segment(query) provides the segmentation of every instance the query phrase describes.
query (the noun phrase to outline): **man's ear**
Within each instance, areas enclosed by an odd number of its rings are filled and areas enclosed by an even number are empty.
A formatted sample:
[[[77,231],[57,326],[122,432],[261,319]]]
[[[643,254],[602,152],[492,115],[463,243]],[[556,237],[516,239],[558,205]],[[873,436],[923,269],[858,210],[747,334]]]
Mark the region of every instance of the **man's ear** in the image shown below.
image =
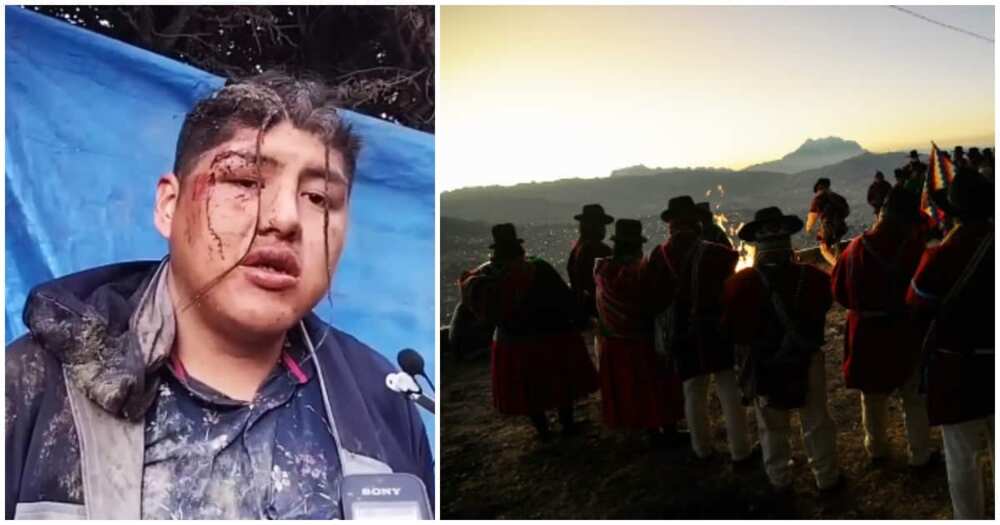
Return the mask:
[[[157,184],[154,213],[154,223],[158,231],[164,238],[169,240],[176,211],[176,207],[180,197],[180,182],[177,176],[173,173],[167,173],[160,178]]]

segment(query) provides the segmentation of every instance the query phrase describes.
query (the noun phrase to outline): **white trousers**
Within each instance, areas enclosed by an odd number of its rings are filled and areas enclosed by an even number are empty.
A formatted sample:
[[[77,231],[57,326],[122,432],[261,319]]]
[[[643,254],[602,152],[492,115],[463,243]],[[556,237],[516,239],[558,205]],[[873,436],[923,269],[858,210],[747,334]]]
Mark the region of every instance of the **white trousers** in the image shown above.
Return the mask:
[[[798,410],[801,421],[801,431],[808,460],[820,490],[829,488],[838,482],[839,474],[836,443],[836,428],[827,408],[824,352],[815,352],[808,373],[808,388],[804,406]],[[791,436],[790,411],[761,406],[761,398],[756,398],[755,404],[765,469],[771,484],[782,489],[792,483],[791,462]]]
[[[992,460],[994,456],[994,416],[941,427],[945,452],[947,476],[954,514],[954,519],[985,519],[983,468],[979,458],[981,453],[987,452]]]
[[[930,432],[927,409],[926,398],[918,393],[920,374],[918,369],[907,382],[894,392],[902,404],[908,443],[909,465],[920,466],[926,464],[930,457]],[[861,393],[862,421],[865,434],[865,446],[870,458],[882,458],[888,454],[887,424],[889,394],[873,394]]]
[[[720,372],[690,378],[683,383],[685,414],[691,438],[692,449],[699,458],[706,458],[713,453],[711,434],[708,415],[708,391],[710,376],[714,375],[717,394],[720,400],[725,422],[730,453],[733,460],[738,461],[747,458],[751,451],[749,434],[746,416],[746,409],[742,406],[736,376],[734,370],[725,370]]]

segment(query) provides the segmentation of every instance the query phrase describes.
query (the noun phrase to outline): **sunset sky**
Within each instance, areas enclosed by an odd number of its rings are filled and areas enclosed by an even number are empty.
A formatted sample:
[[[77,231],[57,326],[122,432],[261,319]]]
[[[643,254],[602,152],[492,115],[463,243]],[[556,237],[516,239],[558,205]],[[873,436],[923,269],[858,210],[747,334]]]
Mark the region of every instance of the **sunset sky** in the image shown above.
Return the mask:
[[[651,167],[717,166],[738,169],[790,153],[808,138],[836,136],[857,141],[870,152],[929,147],[930,139],[941,145],[991,145],[994,140],[994,45],[886,7],[442,7],[440,22],[440,79],[437,98],[438,189],[609,175],[611,170],[641,163]],[[994,38],[994,7],[914,7],[906,8],[945,23]]]

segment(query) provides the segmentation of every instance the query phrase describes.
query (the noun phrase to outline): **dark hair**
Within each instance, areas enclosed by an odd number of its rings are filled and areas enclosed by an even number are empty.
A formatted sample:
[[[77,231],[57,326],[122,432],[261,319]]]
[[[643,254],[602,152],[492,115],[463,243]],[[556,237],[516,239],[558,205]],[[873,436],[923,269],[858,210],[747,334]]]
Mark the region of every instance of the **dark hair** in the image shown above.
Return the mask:
[[[343,155],[348,183],[352,183],[361,141],[338,113],[334,91],[318,81],[304,78],[296,78],[279,71],[269,71],[264,73],[230,83],[210,96],[199,101],[186,116],[179,135],[175,155],[174,172],[180,179],[191,170],[199,157],[205,152],[232,138],[239,128],[257,129],[261,133],[286,120],[298,128],[317,135],[328,148],[338,151]]]

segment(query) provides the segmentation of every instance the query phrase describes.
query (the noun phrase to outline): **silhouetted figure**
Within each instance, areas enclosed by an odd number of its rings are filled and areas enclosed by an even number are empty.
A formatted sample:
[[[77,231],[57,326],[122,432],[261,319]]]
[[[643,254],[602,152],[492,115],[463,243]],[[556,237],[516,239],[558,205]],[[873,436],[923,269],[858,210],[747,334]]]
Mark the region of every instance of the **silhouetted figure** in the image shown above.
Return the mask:
[[[954,148],[954,152],[952,156],[952,160],[956,168],[963,167],[968,167],[968,160],[965,154],[964,148],[959,145]]]
[[[596,342],[600,364],[602,422],[609,427],[645,428],[654,431],[654,441],[674,443],[687,437],[676,432],[675,425],[683,416],[683,401],[680,382],[674,371],[667,368],[666,363],[655,354],[653,324],[655,298],[650,284],[647,264],[643,257],[642,246],[647,240],[642,234],[642,224],[639,220],[620,219],[615,223],[614,255],[597,260],[594,272],[596,287],[596,304],[599,320]]]
[[[846,234],[848,229],[846,219],[850,212],[849,206],[845,198],[830,189],[831,183],[828,178],[820,178],[814,185],[814,197],[811,203],[805,228],[806,232],[811,232],[814,225],[818,225],[816,238],[819,242],[820,252],[830,265],[834,264],[840,249],[839,242]]]
[[[919,155],[916,150],[911,150],[909,154],[910,162],[904,166],[907,176],[905,186],[908,190],[918,195],[922,192],[928,168],[928,165],[920,161]]]
[[[564,433],[574,431],[573,404],[576,400],[598,390],[597,374],[579,330],[588,322],[579,307],[572,292],[552,266],[541,259],[533,257],[527,258],[513,224],[498,224],[492,228],[493,243],[490,261],[464,273],[460,281],[463,303],[480,319],[496,326],[492,352],[491,373],[494,405],[501,414],[528,415],[543,439],[548,438],[549,426],[545,410],[558,408]]]
[[[597,258],[610,256],[612,252],[611,248],[602,241],[606,235],[606,225],[611,224],[615,219],[606,214],[601,204],[589,204],[584,206],[581,214],[577,214],[574,219],[578,221],[580,237],[575,243],[569,256],[567,264],[567,272],[570,282],[570,286],[576,296],[579,303],[586,313],[590,316],[596,315],[594,300],[595,287],[593,274],[594,263]]]
[[[743,227],[738,234],[741,240],[756,244],[754,267],[737,272],[725,284],[723,325],[732,335],[740,365],[740,382],[745,399],[753,403],[756,410],[765,469],[771,484],[779,489],[788,489],[792,483],[790,410],[799,410],[805,448],[818,488],[824,491],[841,487],[836,444],[836,430],[827,408],[825,366],[822,347],[826,315],[832,304],[830,277],[814,266],[795,263],[790,236],[802,229],[802,221],[796,216],[784,215],[776,206],[757,211],[754,220]]]
[[[668,206],[660,218],[669,225],[670,238],[654,250],[649,257],[650,287],[657,302],[655,308],[658,313],[657,327],[660,349],[673,363],[683,383],[685,410],[693,451],[700,458],[709,458],[715,453],[708,418],[708,385],[713,375],[725,421],[731,459],[740,463],[751,455],[745,409],[740,402],[734,367],[732,344],[722,336],[720,328],[722,284],[733,273],[739,255],[730,248],[701,240],[701,224],[708,212],[698,208],[689,195],[670,199]]]
[[[983,163],[983,159],[981,151],[978,147],[970,147],[967,155],[968,161],[968,166],[974,170],[978,171]]]
[[[924,341],[925,367],[930,425],[942,425],[948,479],[955,519],[985,519],[982,466],[978,459],[985,440],[989,454],[993,455],[995,380],[994,356],[995,328],[993,186],[971,168],[958,171],[942,204],[948,214],[956,219],[956,227],[939,246],[928,248],[922,258],[907,295],[907,303],[916,313],[921,327],[928,327]]]
[[[896,168],[894,171],[894,178],[895,180],[894,187],[904,187],[907,181],[908,172],[905,168]]]
[[[877,171],[874,177],[874,181],[869,187],[867,195],[867,200],[874,210],[874,214],[877,218],[888,194],[892,187],[885,179],[882,171]]]
[[[978,172],[984,177],[984,179],[993,184],[995,184],[994,180],[995,160],[994,162],[993,150],[990,148],[984,148],[983,152],[983,160]]]
[[[913,233],[921,219],[918,197],[900,187],[891,191],[875,226],[852,241],[839,258],[832,272],[833,295],[836,301],[848,309],[845,338],[843,372],[846,388],[861,390],[862,425],[865,435],[864,444],[871,460],[876,463],[888,457],[887,406],[889,394],[895,393],[901,401],[909,447],[909,465],[917,467],[926,465],[931,457],[929,426],[925,398],[918,393],[921,335],[906,308],[905,299],[909,284],[925,248],[925,243]]]
[[[732,243],[728,236],[721,226],[715,223],[709,202],[700,202],[696,206],[709,213],[702,216],[702,238],[707,241],[721,244],[732,249]]]

